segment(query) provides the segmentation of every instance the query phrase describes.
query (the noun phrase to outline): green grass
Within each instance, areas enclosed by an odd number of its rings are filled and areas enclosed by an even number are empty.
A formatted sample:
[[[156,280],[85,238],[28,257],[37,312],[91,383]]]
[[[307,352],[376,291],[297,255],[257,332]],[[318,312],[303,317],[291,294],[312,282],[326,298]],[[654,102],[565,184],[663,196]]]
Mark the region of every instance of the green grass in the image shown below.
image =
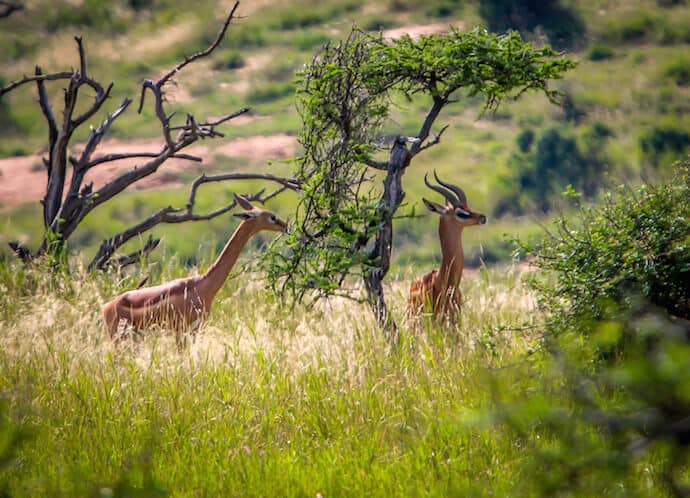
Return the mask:
[[[402,325],[400,347],[391,351],[364,305],[336,299],[310,309],[284,307],[262,288],[262,279],[247,275],[231,277],[218,296],[209,322],[190,349],[178,353],[171,333],[152,330],[138,342],[114,348],[105,337],[100,315],[101,304],[120,291],[135,286],[140,276],[84,276],[77,267],[69,280],[39,269],[29,270],[16,264],[0,263],[0,399],[0,442],[14,440],[9,434],[23,435],[1,453],[15,455],[0,472],[0,483],[11,496],[311,496],[528,496],[536,491],[528,474],[535,463],[530,444],[509,427],[495,423],[492,414],[496,395],[524,402],[541,383],[557,382],[543,371],[544,358],[538,348],[540,316],[522,272],[513,266],[467,273],[463,282],[465,301],[460,329],[447,331],[428,325],[413,332],[402,321],[409,276],[388,282],[387,292],[394,314]],[[177,277],[189,271],[172,260],[150,283]],[[532,431],[546,442],[549,431]],[[656,466],[667,457],[653,455]]]
[[[540,384],[559,383],[539,350],[531,354],[539,338],[541,316],[518,268],[497,263],[510,257],[510,237],[533,238],[543,219],[507,217],[464,232],[467,262],[480,270],[468,271],[462,284],[466,301],[460,331],[449,334],[430,326],[414,333],[403,325],[401,349],[391,352],[365,306],[337,299],[310,309],[285,307],[262,287],[261,276],[236,276],[221,290],[209,323],[189,351],[178,353],[171,334],[153,330],[140,343],[116,350],[106,340],[100,317],[100,305],[148,275],[152,284],[205,268],[237,224],[229,215],[211,222],[155,229],[164,242],[149,264],[118,276],[88,275],[73,267],[73,280],[64,280],[39,267],[29,271],[7,257],[6,242],[17,237],[35,247],[40,241],[39,204],[1,211],[0,225],[0,495],[19,496],[156,496],[159,491],[181,496],[535,496],[535,459],[526,440],[490,417],[498,392],[529,400]],[[420,197],[432,195],[422,184],[423,172],[434,170],[466,189],[472,209],[489,214],[495,204],[496,186],[521,131],[565,125],[578,136],[596,120],[615,131],[608,147],[611,183],[636,180],[646,167],[639,140],[659,123],[690,131],[686,59],[690,6],[658,9],[655,0],[609,3],[579,1],[593,45],[573,54],[581,63],[560,85],[586,113],[580,125],[563,124],[563,111],[530,94],[478,120],[482,102],[462,97],[437,124],[451,124],[440,145],[417,158],[404,178],[406,213],[414,205],[419,218],[398,220],[388,295],[394,314],[401,322],[410,281],[432,269],[438,260],[437,221],[425,212]],[[251,104],[257,120],[223,129],[229,137],[298,132],[299,122],[288,90],[294,73],[326,39],[341,39],[354,23],[374,29],[440,21],[471,26],[481,21],[473,3],[389,1],[384,4],[301,0],[296,4],[264,5],[232,25],[222,51],[177,79],[193,99],[172,102],[169,109],[211,117]],[[32,16],[8,18],[0,31],[0,71],[5,82],[31,72],[36,61],[51,71],[77,66],[73,34],[84,34],[92,76],[116,83],[108,112],[126,96],[137,97],[140,79],[157,75],[213,36],[225,5],[209,0],[159,1],[155,9],[136,12],[123,5],[108,14],[89,1],[90,21],[52,27],[57,16],[73,16],[43,1],[30,3]],[[168,204],[183,205],[188,188],[129,193],[92,213],[74,235],[75,266],[89,259],[100,240]],[[0,104],[0,157],[30,153],[44,148],[46,131],[33,86],[5,96]],[[150,108],[140,116],[131,110],[112,129],[116,138],[155,137],[160,133]],[[428,106],[400,100],[384,132],[414,134]],[[640,463],[639,488],[651,495],[664,495],[656,473],[669,456],[657,451]],[[204,167],[253,170],[270,168],[249,158],[216,158],[211,146]],[[251,184],[212,187],[199,199],[201,211],[230,198],[231,191],[259,188]],[[270,205],[285,217],[294,211],[294,197]],[[549,431],[533,429],[548,449]],[[631,491],[610,482],[611,496]],[[59,102],[61,86],[50,86],[53,101]],[[237,67],[237,53],[246,65]],[[123,249],[137,249],[138,240]]]
[[[134,277],[121,282],[108,278],[76,279],[65,287],[39,273],[3,266],[3,285],[14,287],[12,297],[5,293],[0,331],[0,387],[12,420],[26,429],[28,437],[17,450],[22,465],[9,465],[2,475],[12,496],[82,496],[119,485],[165,489],[173,496],[298,496],[333,495],[368,496],[508,493],[524,456],[508,434],[476,423],[476,413],[487,407],[491,396],[486,368],[526,361],[525,352],[535,341],[529,334],[508,332],[501,327],[531,323],[533,304],[514,269],[509,276],[487,273],[466,283],[467,305],[461,332],[449,335],[430,327],[414,335],[405,328],[400,350],[391,353],[366,308],[353,302],[336,300],[310,310],[282,308],[255,281],[246,288],[239,277],[228,282],[218,298],[209,324],[188,352],[178,353],[169,334],[154,331],[136,346],[113,349],[104,336],[99,314],[100,305],[119,289],[133,286]],[[397,317],[402,316],[404,282],[395,282],[388,288]],[[163,270],[165,279],[186,271],[174,265]]]

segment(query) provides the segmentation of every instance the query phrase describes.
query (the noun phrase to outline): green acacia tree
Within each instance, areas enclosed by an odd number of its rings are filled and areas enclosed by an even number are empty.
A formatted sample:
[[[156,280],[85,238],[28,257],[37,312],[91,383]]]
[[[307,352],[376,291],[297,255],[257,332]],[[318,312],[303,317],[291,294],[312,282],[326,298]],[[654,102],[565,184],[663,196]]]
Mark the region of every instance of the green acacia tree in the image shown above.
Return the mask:
[[[555,103],[559,94],[548,86],[549,81],[560,77],[575,64],[548,47],[535,48],[524,42],[516,31],[501,36],[478,28],[466,33],[455,31],[412,39],[408,36],[391,40],[355,28],[343,42],[326,45],[299,75],[297,105],[303,124],[299,139],[305,153],[297,160],[295,176],[302,186],[294,231],[286,237],[263,260],[274,288],[281,294],[289,294],[298,300],[350,293],[342,287],[349,277],[358,276],[364,279],[368,299],[379,322],[388,333],[395,334],[396,327],[386,306],[382,282],[389,268],[393,235],[392,221],[404,197],[402,178],[414,157],[438,143],[446,126],[433,135],[432,129],[443,109],[457,100],[462,89],[468,97],[479,95],[485,97],[485,110],[494,110],[505,96],[517,97],[529,90],[539,90]],[[381,152],[383,129],[395,100],[400,94],[411,100],[429,101],[429,110],[420,120],[419,130],[414,137],[396,136],[386,159]]]

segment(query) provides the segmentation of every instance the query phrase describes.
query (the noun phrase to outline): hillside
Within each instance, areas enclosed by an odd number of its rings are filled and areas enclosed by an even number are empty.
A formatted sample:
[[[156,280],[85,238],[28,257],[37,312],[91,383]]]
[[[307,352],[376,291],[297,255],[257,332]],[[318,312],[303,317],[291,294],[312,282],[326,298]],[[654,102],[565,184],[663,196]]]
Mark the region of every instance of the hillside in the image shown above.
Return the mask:
[[[9,3],[0,0],[0,317],[0,498],[9,497],[467,497],[682,497],[690,488],[690,158],[678,162],[690,145],[690,0],[253,0],[244,0],[219,51],[183,70],[167,88],[166,108],[183,124],[187,112],[211,120],[249,105],[253,110],[217,128],[224,136],[196,141],[185,151],[202,157],[201,164],[179,156],[141,184],[101,205],[103,191],[85,188],[49,214],[59,229],[41,233],[47,129],[33,83],[4,95],[5,85],[40,66],[48,72],[80,65],[73,35],[83,36],[90,74],[106,84],[114,80],[113,95],[87,124],[97,125],[128,96],[135,102],[103,142],[98,154],[145,150],[177,154],[171,136],[162,146],[161,123],[149,105],[135,112],[143,78],[158,78],[184,57],[209,45],[232,4],[215,0],[18,0],[23,6],[5,17]],[[160,225],[152,233],[164,240],[148,260],[119,271],[88,271],[86,264],[103,239],[169,206],[194,205],[201,214],[265,185],[257,181],[203,184],[194,203],[188,196],[191,183],[203,173],[256,171],[292,175],[301,143],[310,160],[300,178],[305,204],[291,191],[268,202],[268,213],[239,200],[241,223],[228,212],[208,222]],[[379,161],[397,134],[416,135],[430,104],[416,99],[426,91],[436,107],[448,103],[431,131],[449,125],[440,142],[407,162],[399,140],[388,163]],[[544,94],[526,93],[484,114],[482,100],[456,89],[471,80],[481,95],[543,81],[562,72],[562,108],[550,104]],[[7,241],[17,238],[34,249],[44,240],[52,255],[27,264],[9,253]],[[87,178],[98,187],[139,160],[95,166]],[[379,190],[359,193],[360,160],[375,180],[394,177],[382,198]],[[548,41],[565,55],[526,45],[515,33],[503,37],[472,28],[481,22],[497,33],[513,27],[538,47]],[[467,191],[430,192],[423,178],[432,171]],[[295,72],[310,61],[311,92],[295,93]],[[214,124],[174,126],[181,140],[213,131]],[[56,234],[83,213],[89,214],[67,240],[68,258]],[[399,43],[357,31],[338,51],[334,47],[355,24]],[[53,104],[63,101],[64,80],[45,84]],[[305,140],[296,106],[312,111]],[[442,216],[443,261],[439,269],[438,215]],[[400,174],[407,195],[391,221],[399,193]],[[79,154],[89,131],[84,127],[71,154]],[[209,264],[238,225],[218,264]],[[65,160],[58,145],[50,151],[58,168]],[[121,249],[137,250],[145,241],[136,237]],[[370,135],[382,148],[367,158]],[[313,287],[331,295],[314,301]],[[319,128],[338,138],[324,143]],[[412,152],[426,142],[408,140]],[[393,84],[412,95],[388,92]],[[78,90],[88,99],[95,85]]]
[[[470,261],[505,259],[511,250],[503,234],[531,233],[537,221],[561,205],[558,196],[568,182],[593,197],[602,186],[667,174],[668,165],[686,153],[690,139],[690,114],[688,110],[690,60],[686,55],[690,34],[690,8],[683,2],[644,0],[629,2],[583,0],[579,2],[544,2],[555,7],[514,19],[514,27],[538,44],[549,41],[580,63],[557,86],[565,93],[564,108],[553,107],[542,97],[527,95],[517,102],[505,102],[497,113],[481,115],[482,102],[463,96],[439,121],[450,125],[441,145],[419,158],[405,178],[409,204],[420,207],[423,173],[432,169],[464,186],[474,208],[490,215],[490,225],[467,233]],[[301,125],[294,107],[294,74],[326,41],[343,38],[354,24],[368,30],[384,29],[384,36],[419,35],[455,27],[462,30],[482,23],[501,30],[511,23],[485,5],[502,6],[503,2],[469,2],[438,0],[421,5],[403,0],[382,2],[297,0],[292,2],[243,2],[220,51],[181,74],[170,94],[171,104],[181,116],[189,110],[199,116],[214,116],[250,105],[251,115],[224,126],[225,139],[202,143],[202,166],[169,165],[146,186],[157,190],[127,193],[115,204],[94,212],[75,236],[73,249],[90,251],[104,237],[164,205],[184,203],[188,182],[201,171],[289,171],[290,165],[282,161],[297,151],[295,138]],[[136,97],[140,80],[162,73],[185,55],[207,46],[231,4],[212,1],[133,0],[108,2],[52,1],[27,1],[24,10],[0,21],[0,79],[6,83],[32,71],[36,63],[45,71],[63,70],[78,63],[72,35],[83,35],[91,74],[105,82],[114,81],[111,111],[124,96]],[[45,126],[33,88],[25,87],[0,99],[0,252],[7,255],[6,240],[17,238],[31,245],[40,235],[38,199],[43,188],[39,155],[45,152]],[[186,225],[183,238],[177,230],[161,229],[168,249],[187,261],[206,257],[228,232],[228,222],[217,220],[209,225]],[[396,261],[402,265],[436,258],[435,238],[428,233],[426,219],[401,220]],[[108,147],[126,147],[134,143],[154,146],[159,131],[151,111],[140,115],[130,111],[114,126]],[[402,100],[385,131],[387,135],[415,133],[421,109]],[[229,185],[208,193],[224,195],[240,186]],[[289,212],[292,199],[274,208]],[[110,171],[101,171],[95,182],[107,180]],[[51,90],[56,97],[61,90],[55,85]]]

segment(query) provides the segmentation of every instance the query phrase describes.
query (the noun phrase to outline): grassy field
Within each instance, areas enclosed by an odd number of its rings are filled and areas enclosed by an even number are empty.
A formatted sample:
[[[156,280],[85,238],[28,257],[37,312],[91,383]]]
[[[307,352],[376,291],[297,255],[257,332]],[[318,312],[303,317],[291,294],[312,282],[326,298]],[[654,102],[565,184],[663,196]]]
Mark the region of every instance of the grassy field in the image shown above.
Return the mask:
[[[104,336],[99,306],[119,289],[133,285],[129,280],[78,278],[66,285],[40,272],[2,266],[2,317],[0,321],[0,388],[3,410],[22,429],[17,464],[6,467],[0,476],[11,496],[112,496],[135,496],[156,496],[155,490],[165,490],[173,496],[273,496],[508,495],[514,492],[528,457],[509,430],[492,426],[489,415],[496,372],[517,391],[531,384],[521,373],[540,364],[539,354],[528,356],[539,336],[529,327],[538,321],[534,300],[523,284],[523,274],[515,268],[471,274],[464,285],[467,298],[460,331],[448,333],[430,326],[415,333],[404,327],[400,348],[391,350],[374,324],[369,310],[354,302],[334,300],[310,310],[281,307],[254,279],[248,287],[241,276],[231,280],[221,292],[209,323],[188,351],[179,354],[170,333],[153,331],[140,342],[115,349]],[[402,317],[407,281],[399,280],[389,287],[395,315]],[[184,270],[166,267],[164,279]],[[12,426],[4,430],[5,452]]]
[[[530,94],[480,118],[481,101],[464,97],[438,122],[451,124],[441,144],[418,158],[404,178],[408,204],[398,213],[425,215],[395,220],[396,243],[386,289],[391,307],[402,328],[399,348],[387,344],[365,304],[335,299],[307,308],[282,304],[263,286],[262,275],[236,274],[220,292],[208,324],[187,351],[179,352],[169,331],[150,331],[140,341],[115,348],[106,338],[99,310],[104,302],[148,276],[150,285],[206,268],[238,222],[229,216],[199,224],[157,228],[153,235],[164,239],[151,261],[122,275],[88,274],[82,267],[103,239],[167,205],[184,205],[192,172],[174,173],[171,184],[154,190],[128,192],[92,213],[69,242],[73,256],[69,276],[44,267],[25,268],[9,255],[6,241],[17,238],[33,247],[41,241],[41,205],[34,203],[0,210],[0,496],[539,496],[547,479],[535,448],[558,455],[556,436],[528,414],[524,432],[504,422],[512,406],[528,400],[541,408],[558,401],[566,416],[575,412],[568,399],[547,398],[565,383],[542,346],[542,313],[526,281],[533,273],[510,261],[511,237],[533,238],[555,213],[492,215],[503,194],[523,188],[511,174],[521,133],[556,128],[587,156],[587,135],[601,123],[611,132],[601,152],[602,187],[663,176],[666,165],[683,151],[654,148],[658,136],[684,137],[690,131],[688,57],[690,6],[683,2],[585,0],[567,3],[584,17],[587,35],[566,52],[580,63],[558,86],[572,99],[568,112]],[[221,51],[178,79],[171,107],[205,116],[252,105],[254,119],[224,128],[227,138],[297,133],[300,126],[294,104],[292,75],[326,41],[343,37],[354,23],[370,30],[447,23],[469,28],[481,22],[478,2],[428,1],[295,0],[278,2],[245,1]],[[0,24],[0,79],[6,83],[42,64],[45,70],[62,70],[77,63],[72,36],[83,33],[93,75],[116,82],[111,106],[138,92],[139,82],[172,66],[181,56],[208,45],[230,4],[213,0],[57,1],[27,1],[32,16],[13,16]],[[402,320],[409,281],[429,271],[440,259],[435,221],[422,211],[423,173],[434,169],[466,189],[472,208],[489,216],[489,224],[464,232],[468,270],[462,283],[465,300],[460,328],[448,331],[429,324],[413,331]],[[45,144],[45,130],[34,92],[26,89],[0,100],[0,157],[35,153]],[[593,477],[588,484],[608,496],[669,496],[658,475],[673,456],[656,448],[641,458],[633,474],[601,485]],[[205,156],[204,171],[289,171],[290,164],[217,154],[222,139]],[[151,112],[129,113],[112,129],[119,140],[158,136]],[[426,104],[401,100],[385,132],[415,134]],[[198,200],[201,212],[230,199],[233,192],[260,189],[252,183],[209,187]],[[268,206],[285,218],[293,214],[297,198],[285,195]],[[256,238],[240,263],[247,262],[267,238]],[[587,428],[575,434],[589,441],[600,437]]]
[[[336,298],[310,309],[285,307],[262,288],[261,280],[248,275],[232,277],[221,291],[209,321],[189,349],[179,352],[171,332],[150,330],[140,340],[114,347],[105,336],[99,307],[114,294],[135,284],[133,277],[84,277],[75,269],[70,280],[42,270],[3,264],[0,270],[0,489],[7,496],[312,496],[544,496],[540,462],[559,446],[547,424],[537,423],[538,414],[557,408],[548,393],[557,391],[563,381],[547,352],[541,349],[541,313],[525,280],[532,274],[510,265],[466,274],[463,284],[465,303],[459,328],[446,330],[427,324],[413,331],[402,320],[410,275],[391,282],[387,289],[393,312],[402,325],[400,346],[393,348],[384,340],[366,306]],[[664,486],[658,477],[672,456],[661,450],[640,457],[635,473],[612,481],[583,480],[605,496],[665,496]],[[186,273],[186,269],[171,265],[164,269],[161,281]],[[572,413],[569,399],[558,399],[558,414]],[[577,428],[579,437],[598,438],[591,428]],[[510,422],[520,420],[520,431]],[[567,496],[593,496],[587,492]]]

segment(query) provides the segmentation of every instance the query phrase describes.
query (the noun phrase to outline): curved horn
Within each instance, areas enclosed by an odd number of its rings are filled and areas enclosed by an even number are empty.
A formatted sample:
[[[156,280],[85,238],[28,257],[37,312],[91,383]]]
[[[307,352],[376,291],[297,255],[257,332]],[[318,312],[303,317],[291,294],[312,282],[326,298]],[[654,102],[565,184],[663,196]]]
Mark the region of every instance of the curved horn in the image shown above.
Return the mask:
[[[467,205],[467,198],[465,193],[460,187],[441,181],[437,175],[434,169],[434,176],[437,182],[447,188],[451,190],[455,193],[460,204]]]
[[[443,195],[447,201],[454,207],[457,207],[457,199],[450,190],[448,190],[442,187],[431,185],[428,181],[428,173],[426,173],[424,177],[424,181],[427,186],[431,189]]]

